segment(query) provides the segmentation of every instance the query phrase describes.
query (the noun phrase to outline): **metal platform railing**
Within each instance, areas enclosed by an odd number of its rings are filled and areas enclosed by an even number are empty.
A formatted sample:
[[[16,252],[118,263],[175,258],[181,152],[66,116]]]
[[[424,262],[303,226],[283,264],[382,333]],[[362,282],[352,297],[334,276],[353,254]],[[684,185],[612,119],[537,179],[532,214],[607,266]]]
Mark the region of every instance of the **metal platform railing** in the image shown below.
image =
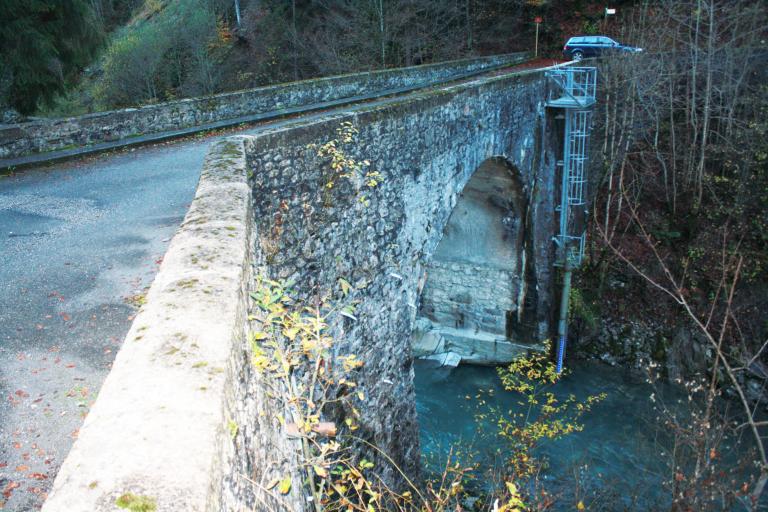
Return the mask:
[[[565,114],[564,158],[560,163],[562,168],[561,185],[561,198],[559,207],[560,219],[560,232],[556,238],[558,247],[558,265],[564,265],[566,257],[572,267],[580,266],[584,253],[584,216],[586,212],[586,168],[588,156],[589,133],[591,122],[591,110],[578,110],[567,108]]]
[[[585,67],[566,67],[548,71],[547,76],[555,86],[550,88],[547,103],[548,107],[564,109],[565,126],[563,158],[558,164],[562,171],[561,192],[561,200],[558,208],[560,219],[560,233],[555,237],[557,258],[555,265],[563,266],[563,285],[558,326],[558,344],[556,358],[556,372],[562,373],[567,339],[569,305],[572,273],[582,262],[585,250],[586,228],[586,168],[592,112],[590,107],[595,103],[597,76],[597,68]]]
[[[548,71],[546,75],[557,87],[550,89],[549,97],[547,102],[548,106],[564,108],[586,108],[595,103],[597,80],[597,69],[593,67],[566,67]]]

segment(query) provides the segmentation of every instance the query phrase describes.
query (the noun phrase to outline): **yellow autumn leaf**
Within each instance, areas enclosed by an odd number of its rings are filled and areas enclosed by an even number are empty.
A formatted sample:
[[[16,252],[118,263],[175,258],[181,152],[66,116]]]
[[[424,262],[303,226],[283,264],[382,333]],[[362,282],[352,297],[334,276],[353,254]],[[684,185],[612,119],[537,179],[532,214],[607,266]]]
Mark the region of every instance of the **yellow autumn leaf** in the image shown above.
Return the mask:
[[[289,476],[287,476],[281,480],[279,484],[278,490],[282,495],[286,495],[290,492],[292,484],[291,480]]]

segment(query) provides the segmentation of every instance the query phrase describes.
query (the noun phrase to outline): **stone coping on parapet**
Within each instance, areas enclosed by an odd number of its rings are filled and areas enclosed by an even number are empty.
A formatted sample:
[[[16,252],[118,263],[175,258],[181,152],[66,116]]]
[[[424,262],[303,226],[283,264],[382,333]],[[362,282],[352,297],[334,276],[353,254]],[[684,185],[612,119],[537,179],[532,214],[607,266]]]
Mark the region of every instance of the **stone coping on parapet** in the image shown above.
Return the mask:
[[[571,65],[575,62],[567,62],[542,68],[518,70],[513,70],[494,76],[485,76],[469,81],[426,88],[404,95],[384,98],[373,102],[350,105],[341,112],[336,111],[330,112],[326,115],[320,114],[313,116],[309,120],[298,118],[273,128],[267,125],[258,133],[244,138],[249,144],[253,141],[270,145],[279,144],[279,137],[286,133],[304,129],[314,132],[325,127],[329,129],[344,120],[354,119],[360,121],[389,112],[394,108],[418,110],[422,108],[424,104],[432,102],[439,103],[446,102],[458,94],[487,86],[503,87],[510,79],[535,80],[542,79],[545,71]],[[545,103],[544,96],[541,101]]]
[[[206,159],[198,190],[180,229],[174,237],[148,293],[146,304],[140,309],[70,453],[58,473],[43,512],[88,512],[118,510],[117,501],[145,500],[159,511],[197,511],[215,508],[220,471],[221,443],[226,430],[225,390],[229,385],[232,347],[242,342],[246,302],[243,296],[250,273],[249,250],[252,225],[250,218],[251,203],[243,141],[237,137],[214,143]]]
[[[63,122],[81,119],[113,115],[117,113],[137,111],[143,109],[153,109],[170,105],[188,103],[203,100],[224,99],[246,94],[278,90],[288,86],[314,84],[342,79],[357,78],[363,76],[384,76],[396,72],[421,71],[462,65],[474,62],[493,61],[506,62],[516,60],[520,57],[527,55],[526,51],[506,54],[480,57],[473,57],[420,65],[383,69],[313,78],[253,88],[182,99],[166,102],[96,112],[75,116],[56,118],[38,118],[23,123],[0,124],[0,127],[11,126],[20,126],[32,124],[43,124],[55,122]]]

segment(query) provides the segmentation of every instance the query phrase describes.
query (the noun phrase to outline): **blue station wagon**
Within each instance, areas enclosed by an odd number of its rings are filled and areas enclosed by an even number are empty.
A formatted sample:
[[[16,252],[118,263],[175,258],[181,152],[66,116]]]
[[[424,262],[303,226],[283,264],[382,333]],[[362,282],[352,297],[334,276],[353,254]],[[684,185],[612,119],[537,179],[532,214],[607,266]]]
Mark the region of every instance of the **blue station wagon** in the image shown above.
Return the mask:
[[[566,58],[574,60],[580,60],[583,58],[598,57],[611,52],[641,52],[642,48],[624,45],[606,36],[596,35],[578,36],[572,37],[568,40],[563,48],[563,54]]]

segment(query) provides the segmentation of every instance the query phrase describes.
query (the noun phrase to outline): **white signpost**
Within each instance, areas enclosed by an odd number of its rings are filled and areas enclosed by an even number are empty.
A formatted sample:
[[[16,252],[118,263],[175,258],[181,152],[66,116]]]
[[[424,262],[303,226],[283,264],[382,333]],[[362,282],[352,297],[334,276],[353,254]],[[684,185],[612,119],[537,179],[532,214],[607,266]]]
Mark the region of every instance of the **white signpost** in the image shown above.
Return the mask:
[[[604,13],[604,22],[603,20],[604,29],[604,31],[607,26],[607,21],[608,17],[616,14],[616,9],[614,8],[610,8],[606,7]]]

